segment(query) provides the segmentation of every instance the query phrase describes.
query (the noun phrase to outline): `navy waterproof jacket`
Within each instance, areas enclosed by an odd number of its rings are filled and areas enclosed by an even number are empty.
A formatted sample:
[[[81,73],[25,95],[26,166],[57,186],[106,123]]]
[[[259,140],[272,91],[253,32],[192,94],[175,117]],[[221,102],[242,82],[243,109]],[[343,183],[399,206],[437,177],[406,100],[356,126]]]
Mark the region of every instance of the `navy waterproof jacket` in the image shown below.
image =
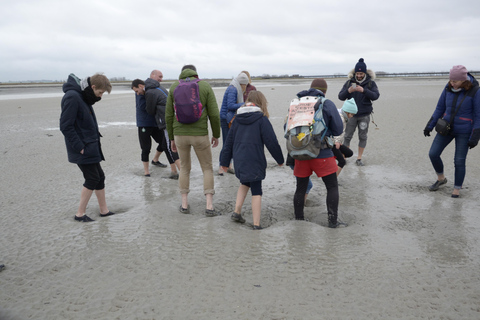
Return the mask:
[[[372,102],[378,99],[380,95],[378,88],[370,73],[373,73],[371,72],[367,72],[365,81],[358,83],[355,79],[354,75],[345,83],[338,95],[339,100],[344,101],[349,99],[353,97],[359,111],[353,116],[357,117],[361,117],[369,115],[373,112],[373,107]],[[357,86],[362,86],[364,90],[364,93],[358,92],[349,93],[348,90],[352,83],[356,83]]]
[[[105,160],[101,149],[100,140],[101,134],[100,134],[96,118],[93,108],[84,101],[80,84],[80,79],[71,73],[66,83],[63,86],[63,91],[65,94],[62,99],[61,104],[60,129],[64,136],[68,155],[69,162],[79,164],[89,164],[98,163]],[[85,151],[81,154],[81,150]]]
[[[443,118],[450,123],[451,116],[460,104],[460,108],[454,117],[452,133],[454,134],[463,133],[468,133],[472,136],[475,130],[477,134],[475,138],[478,142],[478,137],[480,129],[480,90],[474,91],[476,86],[478,87],[478,82],[474,77],[469,74],[470,81],[475,86],[468,93],[463,89],[459,92],[454,92],[449,89],[448,82],[439,99],[435,110],[427,126],[430,131],[434,128],[439,118]],[[456,99],[455,105],[453,104]]]
[[[267,164],[264,148],[265,145],[268,150],[278,164],[284,164],[284,159],[280,145],[278,143],[275,133],[271,124],[267,117],[260,111],[258,107],[247,107],[240,108],[229,132],[222,150],[220,158],[220,166],[228,167],[232,158],[234,159],[236,177],[242,182],[260,181],[265,179]],[[251,109],[257,109],[252,112],[241,112]]]
[[[145,95],[137,95],[135,92],[136,110],[136,117],[137,127],[157,127],[157,122],[154,116],[150,115],[146,110],[146,100]]]

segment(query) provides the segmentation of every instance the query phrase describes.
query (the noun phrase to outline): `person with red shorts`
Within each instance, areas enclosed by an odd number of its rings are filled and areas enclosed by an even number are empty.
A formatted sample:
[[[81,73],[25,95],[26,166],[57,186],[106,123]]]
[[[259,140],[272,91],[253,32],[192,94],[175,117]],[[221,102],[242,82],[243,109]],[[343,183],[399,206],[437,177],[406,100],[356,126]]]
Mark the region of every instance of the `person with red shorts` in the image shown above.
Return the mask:
[[[304,212],[305,196],[308,185],[309,178],[313,172],[319,177],[321,177],[327,189],[326,201],[328,214],[328,227],[332,228],[336,228],[341,225],[346,226],[346,224],[338,220],[338,209],[339,197],[337,175],[337,164],[333,152],[329,147],[322,148],[317,158],[310,160],[295,160],[294,175],[296,178],[296,189],[294,197],[294,211],[296,220],[304,220]],[[323,117],[327,127],[327,135],[339,136],[343,131],[343,124],[335,104],[330,100],[325,100],[323,107]],[[324,96],[323,92],[314,88],[297,93],[298,97],[312,96],[319,97]]]

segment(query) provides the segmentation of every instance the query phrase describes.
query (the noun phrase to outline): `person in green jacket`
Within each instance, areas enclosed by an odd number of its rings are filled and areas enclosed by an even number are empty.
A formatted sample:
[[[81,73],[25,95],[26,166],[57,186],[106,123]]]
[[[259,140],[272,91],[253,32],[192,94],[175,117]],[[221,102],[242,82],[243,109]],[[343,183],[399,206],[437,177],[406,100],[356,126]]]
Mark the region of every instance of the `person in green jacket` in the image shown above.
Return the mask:
[[[204,193],[206,197],[206,216],[212,217],[218,215],[213,206],[214,182],[211,147],[217,147],[220,134],[220,120],[219,111],[215,95],[209,83],[205,81],[198,81],[200,100],[204,109],[200,119],[194,123],[186,124],[178,122],[175,115],[174,102],[174,92],[179,83],[177,80],[170,88],[167,100],[165,117],[168,135],[171,140],[171,147],[173,152],[178,152],[180,160],[180,164],[179,187],[182,198],[182,203],[179,209],[181,213],[190,213],[188,202],[188,197],[190,181],[191,161],[191,148],[193,148],[196,154],[202,170],[204,179]],[[199,78],[194,65],[185,65],[178,79],[195,78]],[[213,137],[209,140],[208,123],[209,119]]]

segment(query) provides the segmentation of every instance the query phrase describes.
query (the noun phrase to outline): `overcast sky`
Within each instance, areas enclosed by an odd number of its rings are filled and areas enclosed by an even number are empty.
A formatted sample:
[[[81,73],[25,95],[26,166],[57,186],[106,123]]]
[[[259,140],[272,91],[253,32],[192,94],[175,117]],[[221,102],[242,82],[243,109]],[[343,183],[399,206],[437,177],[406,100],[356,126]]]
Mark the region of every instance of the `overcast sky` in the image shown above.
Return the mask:
[[[60,0],[1,0],[3,9],[0,24],[0,82],[32,80],[64,80],[71,73],[84,77],[103,71],[108,77],[147,78],[152,69],[161,69],[166,79],[177,79],[183,64],[195,64],[201,78],[230,78],[247,69],[252,76],[265,74],[276,75],[289,74],[314,75],[348,73],[359,59],[364,58],[368,68],[375,71],[396,72],[447,71],[454,65],[463,64],[470,70],[480,70],[480,0],[453,1],[439,0],[370,1],[352,0],[259,0],[253,1],[205,0],[159,0],[155,1],[131,0],[84,0],[78,1]]]

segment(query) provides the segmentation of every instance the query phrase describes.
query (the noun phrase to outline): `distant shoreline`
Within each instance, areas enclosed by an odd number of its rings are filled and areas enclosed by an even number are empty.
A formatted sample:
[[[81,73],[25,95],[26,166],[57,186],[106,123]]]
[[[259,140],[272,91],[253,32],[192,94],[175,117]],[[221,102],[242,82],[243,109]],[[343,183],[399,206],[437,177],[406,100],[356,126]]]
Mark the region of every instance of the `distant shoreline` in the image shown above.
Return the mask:
[[[311,80],[315,78],[322,77],[326,78],[328,80],[344,80],[348,77],[345,75],[340,76],[309,76],[299,77],[277,78],[253,78],[252,82],[257,84],[265,82],[284,83],[298,83]],[[47,88],[62,87],[65,82],[53,82],[51,83],[35,82],[29,83],[0,83],[0,89],[15,88]],[[440,75],[421,75],[421,74],[398,76],[391,76],[377,75],[376,80],[397,79],[409,80],[432,79],[448,79],[448,73]],[[232,79],[203,79],[206,81],[213,87],[221,87],[228,86]],[[123,87],[130,90],[131,80],[127,81],[113,81],[111,85],[115,88],[119,88]],[[168,88],[177,80],[165,80],[161,82],[164,87]],[[470,72],[474,75],[480,75],[480,71],[478,72]]]

